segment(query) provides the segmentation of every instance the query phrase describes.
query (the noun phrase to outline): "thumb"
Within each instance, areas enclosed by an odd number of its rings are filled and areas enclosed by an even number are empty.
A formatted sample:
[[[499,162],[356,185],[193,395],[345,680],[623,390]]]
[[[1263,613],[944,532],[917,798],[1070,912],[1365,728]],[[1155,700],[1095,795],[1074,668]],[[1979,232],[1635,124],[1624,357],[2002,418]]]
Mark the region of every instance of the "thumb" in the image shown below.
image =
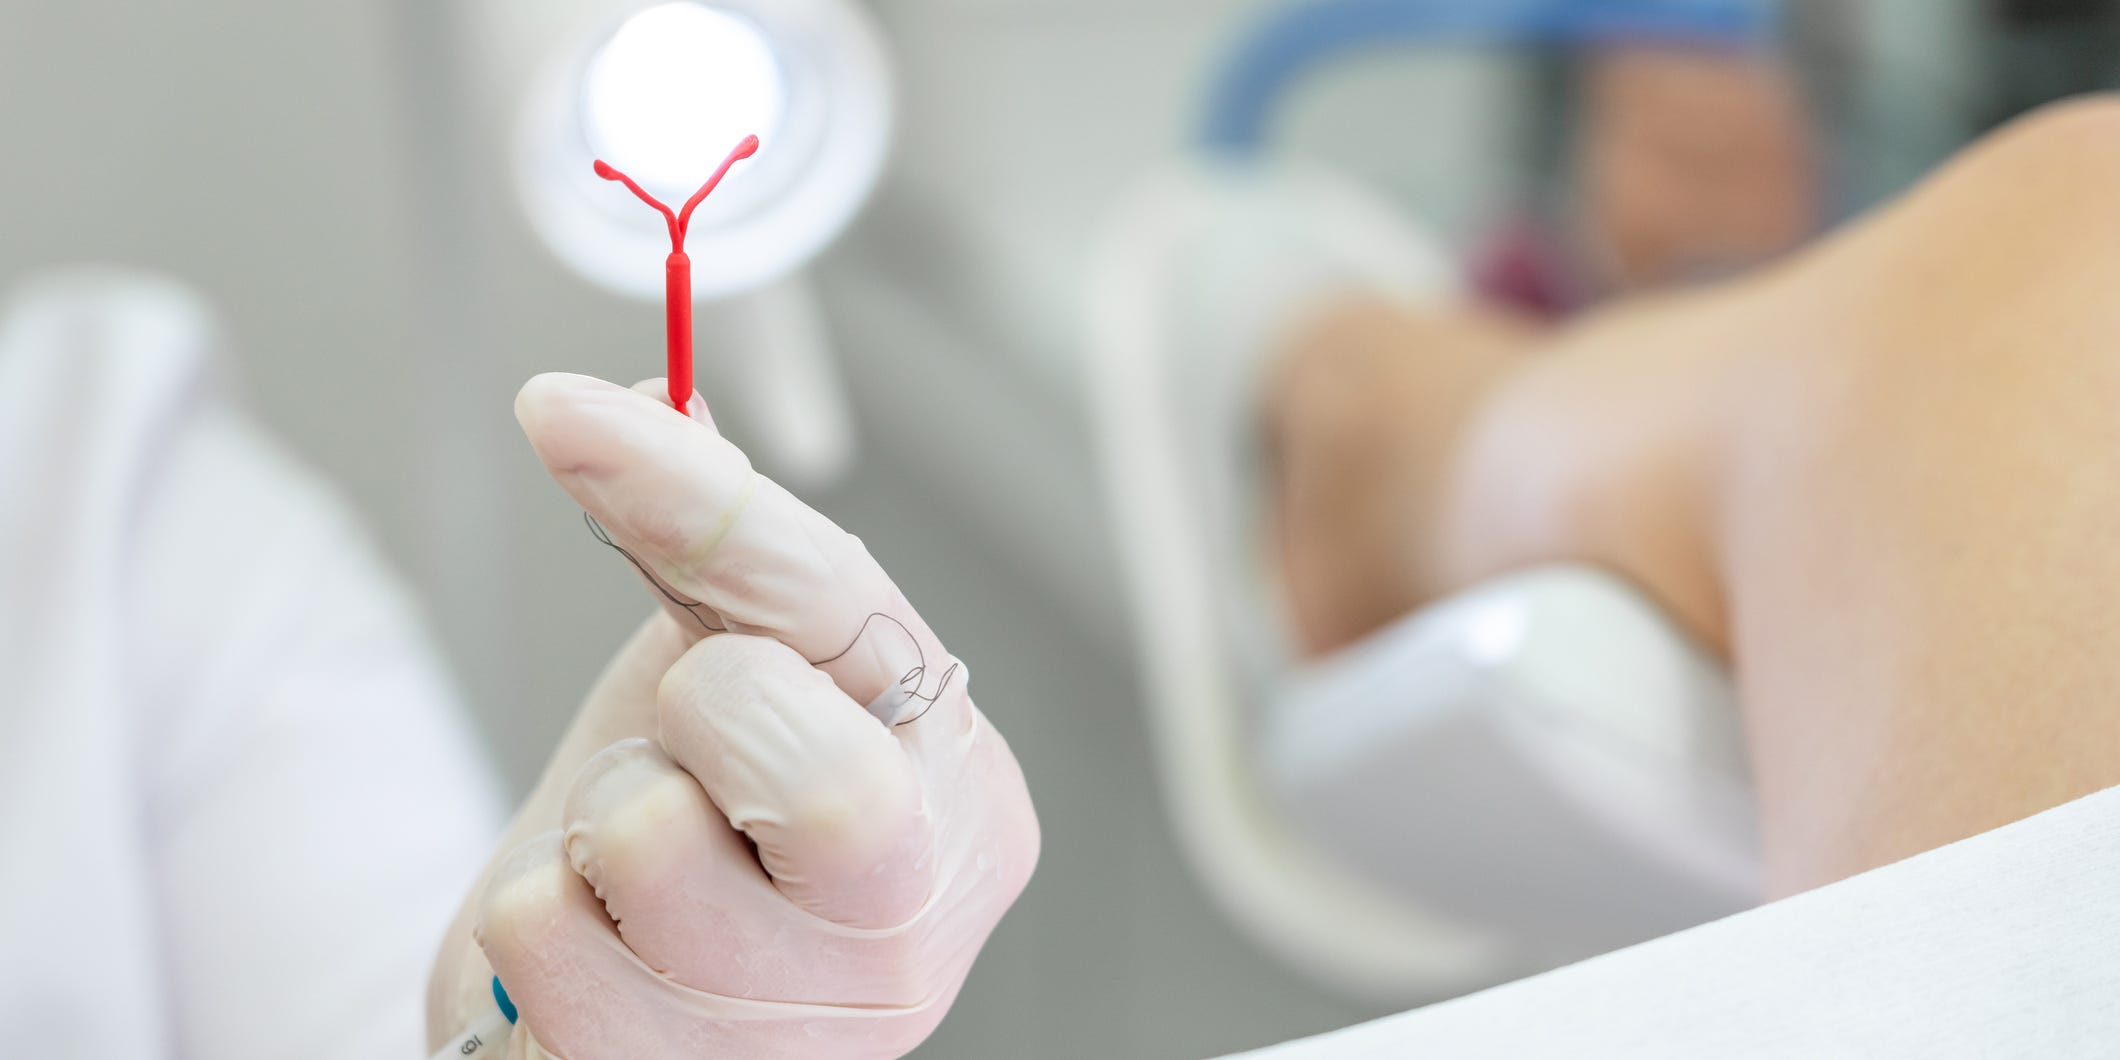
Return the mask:
[[[686,412],[690,418],[719,433],[719,429],[702,395],[694,390],[690,396]],[[666,380],[660,376],[642,381],[629,388],[657,401],[667,407],[671,407]]]
[[[437,1033],[451,1033],[487,1007],[493,971],[471,934],[484,892],[502,865],[503,856],[560,821],[572,780],[584,762],[602,748],[627,738],[653,736],[656,730],[656,692],[662,677],[690,642],[667,616],[657,613],[633,633],[596,682],[537,783],[519,809],[480,880],[470,890],[440,949],[430,985],[430,1018],[442,1025]],[[545,1057],[519,1025],[504,1056]]]

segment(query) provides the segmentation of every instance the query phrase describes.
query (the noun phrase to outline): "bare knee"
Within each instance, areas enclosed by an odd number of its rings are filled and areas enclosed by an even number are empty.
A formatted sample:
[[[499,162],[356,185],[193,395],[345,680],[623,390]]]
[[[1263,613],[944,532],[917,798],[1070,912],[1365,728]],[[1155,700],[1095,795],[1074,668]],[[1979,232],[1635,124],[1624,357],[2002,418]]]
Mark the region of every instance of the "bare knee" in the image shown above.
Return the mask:
[[[2016,156],[2022,164],[2062,168],[2104,165],[2108,167],[2099,178],[2108,181],[2120,172],[2120,93],[2100,92],[2065,99],[2030,110],[2006,123],[1980,148],[1990,154]]]
[[[2120,195],[2120,95],[2104,94],[2077,98],[2032,111],[1996,131],[1844,240],[1848,256],[1874,266],[1887,257],[1901,286],[1927,285],[1927,313],[1950,312],[1952,305],[1943,296],[1962,293],[1993,301],[2026,292],[2069,288],[2071,279],[2092,278],[2101,304],[2120,272]]]

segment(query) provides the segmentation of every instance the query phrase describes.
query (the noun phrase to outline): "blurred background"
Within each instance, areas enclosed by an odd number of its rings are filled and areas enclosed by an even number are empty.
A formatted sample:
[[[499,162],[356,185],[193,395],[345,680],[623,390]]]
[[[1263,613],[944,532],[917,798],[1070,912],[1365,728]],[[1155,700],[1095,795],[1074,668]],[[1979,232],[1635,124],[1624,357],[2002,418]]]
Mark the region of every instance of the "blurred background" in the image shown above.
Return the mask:
[[[851,222],[797,278],[762,276],[776,295],[707,301],[700,309],[700,387],[729,433],[813,504],[862,537],[977,677],[974,693],[1022,758],[1046,831],[1040,875],[988,947],[953,1014],[922,1057],[1194,1057],[1277,1041],[1381,1014],[1290,972],[1223,922],[1179,860],[1162,816],[1082,400],[1083,274],[1098,220],[1132,178],[1193,140],[1209,83],[1247,27],[1279,4],[1230,0],[879,0],[866,6],[887,64],[888,125],[816,134],[876,141],[873,190],[841,194]],[[533,228],[525,203],[539,201],[538,94],[581,66],[639,4],[557,0],[191,0],[185,3],[0,0],[1,287],[52,264],[106,260],[160,269],[197,288],[220,310],[252,409],[350,496],[419,594],[512,791],[525,788],[598,669],[650,604],[628,570],[594,542],[518,437],[509,407],[530,373],[566,369],[628,382],[661,373],[662,313],[627,290],[639,277],[564,256],[567,236]],[[1901,186],[1981,130],[2038,101],[2120,82],[2120,5],[2089,0],[1818,0],[1788,13],[1789,54],[1820,132],[1830,214],[1843,215]],[[1563,201],[1580,95],[1575,63],[1549,52],[1485,46],[1370,49],[1307,78],[1275,115],[1275,143],[1368,178],[1474,256],[1528,204]],[[792,422],[827,411],[825,428],[790,439],[773,399],[724,400],[794,362]],[[692,256],[766,255],[779,233],[736,251],[709,231]]]

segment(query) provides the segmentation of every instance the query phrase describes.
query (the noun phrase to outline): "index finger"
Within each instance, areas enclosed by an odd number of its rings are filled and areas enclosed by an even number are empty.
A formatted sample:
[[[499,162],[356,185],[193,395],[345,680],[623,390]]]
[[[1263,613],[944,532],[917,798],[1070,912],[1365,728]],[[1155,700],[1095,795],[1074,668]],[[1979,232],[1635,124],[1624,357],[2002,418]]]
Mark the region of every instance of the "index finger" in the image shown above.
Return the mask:
[[[776,638],[831,675],[842,690],[888,723],[900,724],[942,707],[966,712],[965,674],[860,541],[754,470],[744,454],[711,428],[644,394],[586,376],[552,373],[530,379],[516,398],[516,416],[552,476],[652,577],[709,609],[692,632],[701,636],[725,630]]]

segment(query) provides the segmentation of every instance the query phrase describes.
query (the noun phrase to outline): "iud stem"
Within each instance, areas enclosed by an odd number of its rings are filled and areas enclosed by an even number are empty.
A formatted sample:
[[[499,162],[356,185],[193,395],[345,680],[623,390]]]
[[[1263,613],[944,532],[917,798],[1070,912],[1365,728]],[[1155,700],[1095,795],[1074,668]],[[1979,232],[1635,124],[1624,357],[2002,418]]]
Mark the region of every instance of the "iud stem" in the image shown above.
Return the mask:
[[[666,317],[667,385],[672,407],[689,416],[689,403],[693,390],[693,335],[690,260],[682,250],[672,251],[666,260]]]

